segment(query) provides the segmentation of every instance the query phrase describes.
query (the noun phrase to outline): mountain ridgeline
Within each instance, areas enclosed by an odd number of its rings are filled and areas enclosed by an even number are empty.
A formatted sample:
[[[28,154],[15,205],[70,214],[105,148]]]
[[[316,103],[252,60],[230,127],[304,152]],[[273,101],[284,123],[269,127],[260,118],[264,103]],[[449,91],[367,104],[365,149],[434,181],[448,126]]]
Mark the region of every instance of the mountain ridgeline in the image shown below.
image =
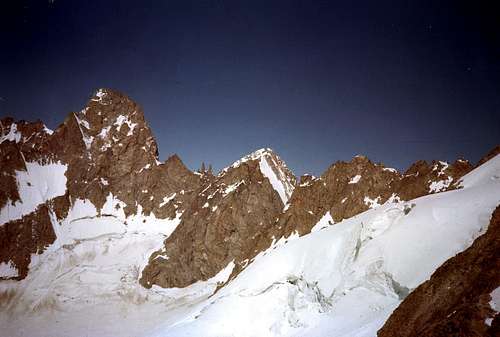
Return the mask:
[[[214,175],[210,170],[190,171],[175,154],[163,162],[159,162],[157,145],[140,106],[123,94],[109,89],[100,89],[91,98],[83,110],[71,114],[52,132],[40,120],[33,123],[6,118],[0,119],[0,185],[0,262],[4,271],[0,279],[22,280],[28,275],[32,258],[41,254],[58,240],[60,232],[73,221],[87,217],[81,210],[91,208],[97,217],[114,217],[120,213],[125,225],[138,214],[159,219],[178,219],[178,224],[160,249],[154,251],[137,279],[145,287],[181,288],[214,277],[229,264],[235,264],[227,283],[239,274],[260,254],[279,240],[308,234],[319,226],[329,226],[386,203],[403,203],[422,196],[461,188],[461,178],[476,167],[466,160],[458,159],[454,162],[418,160],[403,173],[358,155],[348,162],[339,161],[333,164],[319,177],[308,175],[296,178],[272,148],[261,149],[247,155]],[[393,336],[393,326],[411,315],[401,308],[383,331],[384,335]],[[500,147],[496,147],[476,165],[481,165],[500,153]],[[409,301],[417,301],[419,295],[414,295]]]

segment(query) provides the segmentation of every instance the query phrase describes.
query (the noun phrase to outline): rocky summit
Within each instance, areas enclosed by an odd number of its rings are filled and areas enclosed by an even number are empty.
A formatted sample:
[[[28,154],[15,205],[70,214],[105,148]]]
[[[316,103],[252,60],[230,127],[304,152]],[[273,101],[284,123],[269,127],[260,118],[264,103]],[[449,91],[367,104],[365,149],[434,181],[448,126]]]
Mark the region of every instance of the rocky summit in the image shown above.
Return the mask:
[[[16,122],[10,118],[1,119],[2,133],[0,141],[2,191],[0,197],[2,242],[7,241],[0,249],[0,262],[14,261],[19,272],[18,278],[25,278],[30,260],[30,254],[40,253],[55,240],[55,233],[64,219],[68,219],[68,212],[82,204],[92,205],[99,215],[123,212],[125,216],[139,213],[148,215],[153,214],[159,218],[173,218],[182,213],[206,178],[187,169],[176,154],[163,163],[159,163],[157,145],[138,105],[123,94],[107,89],[101,89],[96,92],[82,111],[70,114],[56,130],[51,131],[41,123]],[[56,229],[51,225],[51,216],[55,217]]]
[[[374,335],[387,336],[497,336],[500,301],[500,277],[498,239],[499,210],[492,212],[500,203],[500,147],[496,147],[475,165],[461,158],[453,162],[418,160],[403,173],[358,154],[350,162],[336,161],[320,176],[304,175],[297,178],[276,152],[266,147],[244,156],[216,174],[209,170],[190,171],[176,153],[163,162],[159,161],[157,144],[140,106],[121,92],[99,88],[81,111],[71,113],[53,132],[40,121],[26,122],[7,117],[0,120],[0,283],[1,323],[8,336],[86,336],[89,332],[85,321],[96,322],[92,335],[119,336],[292,336]],[[50,322],[43,331],[38,329],[41,317]],[[122,323],[104,328],[109,319]],[[124,322],[120,313],[134,318]],[[61,327],[74,326],[70,332]]]

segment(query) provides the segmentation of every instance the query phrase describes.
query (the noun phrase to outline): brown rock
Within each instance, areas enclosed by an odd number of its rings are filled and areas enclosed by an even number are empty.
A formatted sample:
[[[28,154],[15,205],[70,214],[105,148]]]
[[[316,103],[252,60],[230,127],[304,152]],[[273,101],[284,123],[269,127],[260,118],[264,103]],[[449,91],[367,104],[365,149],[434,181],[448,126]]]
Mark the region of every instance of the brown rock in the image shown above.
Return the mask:
[[[405,172],[400,180],[394,184],[394,189],[402,200],[410,200],[421,196],[453,189],[457,187],[455,184],[461,177],[469,172],[473,169],[472,165],[466,160],[459,159],[451,164],[441,161],[432,161],[430,164],[422,160],[415,163]]]
[[[184,287],[199,280],[205,280],[214,276],[229,263],[233,260],[236,265],[242,265],[271,243],[261,239],[261,235],[270,226],[274,225],[284,206],[279,194],[275,191],[268,178],[263,175],[259,166],[260,159],[264,158],[278,177],[280,170],[284,175],[283,180],[293,183],[295,179],[282,162],[272,151],[267,150],[258,156],[253,154],[222,172],[205,188],[195,197],[191,205],[183,215],[181,223],[170,237],[165,242],[165,250],[158,251],[151,256],[148,266],[144,269],[140,283],[149,288],[154,284],[164,287]]]
[[[277,227],[281,229],[281,234],[273,233],[277,238],[282,236],[286,237],[296,231],[301,235],[307,234],[326,212],[330,212],[333,220],[337,222],[367,210],[371,205],[369,199],[383,203],[393,194],[391,183],[399,178],[399,174],[395,171],[386,169],[383,165],[378,165],[373,163],[365,157],[357,156],[350,162],[338,162],[329,167],[327,171],[319,178],[308,176],[301,178],[301,182],[295,190],[289,202],[289,207],[280,218]]]
[[[0,226],[0,262],[9,263],[10,260],[18,270],[18,280],[25,278],[28,272],[28,267],[31,261],[31,254],[35,254],[43,252],[45,248],[54,242],[56,238],[49,215],[49,210],[47,206],[41,204],[35,211],[19,220],[14,220]]]

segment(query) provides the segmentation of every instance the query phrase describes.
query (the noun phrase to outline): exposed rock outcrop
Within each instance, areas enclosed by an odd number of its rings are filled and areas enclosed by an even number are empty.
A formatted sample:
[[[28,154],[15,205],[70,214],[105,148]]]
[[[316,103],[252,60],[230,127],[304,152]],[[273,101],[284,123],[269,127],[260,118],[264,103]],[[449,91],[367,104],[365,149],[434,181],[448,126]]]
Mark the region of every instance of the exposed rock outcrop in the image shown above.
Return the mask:
[[[124,211],[126,215],[136,214],[138,204],[145,215],[154,212],[156,216],[172,215],[172,211],[164,211],[162,204],[164,198],[183,189],[188,194],[201,185],[201,178],[187,169],[176,155],[163,163],[159,163],[157,144],[139,106],[123,94],[110,90],[101,89],[90,100],[86,108],[78,113],[70,114],[63,125],[55,131],[54,136],[64,139],[77,138],[80,142],[63,141],[55,151],[64,162],[68,164],[68,192],[71,197],[90,200],[99,210],[110,193],[126,205]]]
[[[491,299],[490,294],[500,286],[500,206],[493,213],[488,229],[485,234],[476,239],[470,247],[447,261],[433,273],[430,279],[419,286],[402,302],[379,331],[377,336],[384,337],[396,336],[400,337],[421,336],[500,336],[500,315],[492,309],[489,303]]]
[[[15,279],[22,279],[26,277],[28,273],[28,267],[31,261],[31,254],[41,253],[46,248],[55,241],[56,237],[52,225],[49,212],[49,208],[43,204],[30,214],[22,217],[21,219],[12,221],[0,226],[0,263],[12,263],[17,270],[17,276],[8,277]]]
[[[278,156],[269,149],[262,149],[243,158],[224,170],[205,188],[195,197],[191,205],[183,215],[181,223],[176,230],[165,242],[165,248],[153,254],[148,265],[143,271],[141,282],[146,287],[156,284],[165,287],[184,287],[199,280],[205,280],[215,275],[229,263],[241,264],[252,258],[270,244],[260,239],[268,226],[274,225],[293,190],[295,183],[295,178]]]

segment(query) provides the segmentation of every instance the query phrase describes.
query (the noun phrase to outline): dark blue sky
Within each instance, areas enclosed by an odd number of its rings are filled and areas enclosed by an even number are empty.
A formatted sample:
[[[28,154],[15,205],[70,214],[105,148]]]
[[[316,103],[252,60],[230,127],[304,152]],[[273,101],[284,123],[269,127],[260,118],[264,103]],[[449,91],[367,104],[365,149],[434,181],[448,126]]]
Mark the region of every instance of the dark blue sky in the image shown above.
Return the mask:
[[[401,169],[418,159],[454,159],[460,155],[475,161],[500,141],[500,22],[493,7],[478,1],[344,1],[148,1],[41,0],[37,1],[5,1],[0,4],[0,114],[28,120],[41,119],[54,129],[70,111],[79,111],[95,88],[108,87],[122,91],[140,103],[159,143],[161,160],[176,152],[194,170],[203,160],[218,169],[259,147],[273,147],[297,174],[308,172],[320,174],[335,160],[348,160],[356,154],[365,154],[373,160]]]

